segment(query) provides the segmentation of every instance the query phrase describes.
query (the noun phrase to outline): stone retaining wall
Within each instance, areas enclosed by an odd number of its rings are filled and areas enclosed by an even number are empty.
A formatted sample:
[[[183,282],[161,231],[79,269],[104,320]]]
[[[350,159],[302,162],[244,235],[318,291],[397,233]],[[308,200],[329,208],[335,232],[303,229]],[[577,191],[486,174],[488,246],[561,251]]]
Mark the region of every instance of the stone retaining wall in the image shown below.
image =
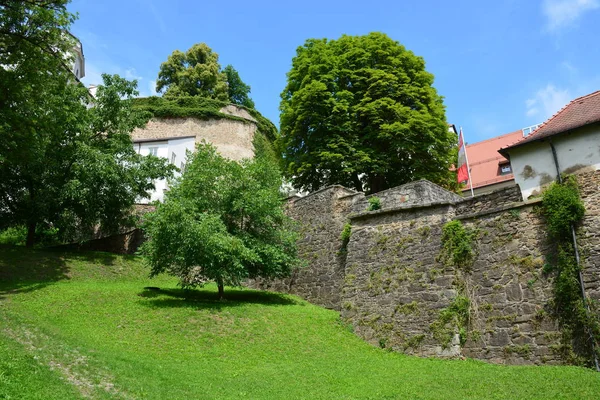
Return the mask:
[[[549,302],[552,297],[552,280],[542,272],[552,245],[547,242],[544,222],[537,209],[540,199],[523,204],[517,185],[473,198],[459,199],[440,188],[428,190],[430,183],[417,182],[376,194],[382,201],[382,210],[366,212],[368,197],[338,186],[324,189],[290,204],[290,214],[302,224],[302,238],[299,244],[300,253],[308,262],[307,268],[298,270],[290,281],[271,283],[271,288],[295,293],[317,304],[339,310],[343,319],[352,324],[357,334],[375,345],[416,355],[467,356],[496,363],[525,364],[561,363],[558,327],[549,315]],[[588,297],[600,302],[600,171],[588,171],[577,176],[587,212],[578,232],[583,255],[585,284]],[[469,271],[448,265],[441,259],[443,224],[457,218],[465,227],[477,233],[474,242],[476,254]],[[459,293],[471,299],[471,317],[467,332],[458,332],[448,344],[436,339],[434,324]],[[352,236],[343,250],[340,234],[346,221],[351,222]]]

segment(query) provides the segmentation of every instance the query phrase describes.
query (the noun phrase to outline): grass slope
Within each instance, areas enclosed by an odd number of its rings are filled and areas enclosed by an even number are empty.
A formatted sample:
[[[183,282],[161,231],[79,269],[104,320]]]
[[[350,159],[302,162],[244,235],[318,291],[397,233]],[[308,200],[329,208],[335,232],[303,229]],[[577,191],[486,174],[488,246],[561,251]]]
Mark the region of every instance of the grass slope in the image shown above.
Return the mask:
[[[171,278],[148,279],[146,270],[139,259],[97,253],[75,254],[0,248],[0,398],[93,398],[296,399],[435,399],[442,398],[465,399],[600,398],[600,374],[576,367],[505,367],[474,361],[449,361],[411,357],[387,352],[366,344],[339,322],[337,313],[314,306],[292,296],[246,290],[229,290],[227,302],[217,302],[214,287],[196,291],[179,290]],[[159,286],[160,290],[143,289],[148,286]]]

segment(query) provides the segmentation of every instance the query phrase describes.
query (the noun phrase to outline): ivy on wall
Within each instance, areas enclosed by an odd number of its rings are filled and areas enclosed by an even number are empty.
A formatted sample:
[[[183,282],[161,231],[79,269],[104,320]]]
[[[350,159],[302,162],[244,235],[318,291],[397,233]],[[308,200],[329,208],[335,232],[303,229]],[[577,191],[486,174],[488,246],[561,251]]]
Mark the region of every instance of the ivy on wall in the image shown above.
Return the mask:
[[[573,241],[572,227],[582,220],[585,210],[575,178],[570,176],[561,183],[554,183],[543,193],[542,212],[545,218],[549,240],[554,244],[554,254],[549,258],[553,261],[546,266],[545,272],[554,276],[553,298],[551,306],[555,317],[560,325],[562,334],[561,344],[555,347],[566,362],[582,365],[589,365],[593,359],[592,348],[598,349],[600,342],[600,326],[597,313],[587,312],[581,290],[579,279],[580,267],[577,263]]]
[[[430,330],[434,338],[445,348],[449,347],[455,334],[459,336],[459,343],[462,347],[468,339],[473,310],[473,304],[471,300],[465,275],[469,273],[475,256],[474,241],[478,232],[464,227],[460,220],[447,222],[442,228],[442,250],[439,258],[445,265],[457,267],[454,284],[459,294],[451,301],[450,305],[440,311],[437,318],[430,326]]]

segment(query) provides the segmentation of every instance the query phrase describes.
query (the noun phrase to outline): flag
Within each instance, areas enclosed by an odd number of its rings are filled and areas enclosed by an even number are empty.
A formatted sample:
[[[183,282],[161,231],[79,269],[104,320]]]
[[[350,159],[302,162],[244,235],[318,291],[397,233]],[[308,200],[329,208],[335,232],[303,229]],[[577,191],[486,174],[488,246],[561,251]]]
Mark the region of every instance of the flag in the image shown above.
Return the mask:
[[[463,134],[461,127],[459,137],[459,147],[457,169],[457,180],[459,183],[468,181],[468,167],[466,159],[466,151]]]

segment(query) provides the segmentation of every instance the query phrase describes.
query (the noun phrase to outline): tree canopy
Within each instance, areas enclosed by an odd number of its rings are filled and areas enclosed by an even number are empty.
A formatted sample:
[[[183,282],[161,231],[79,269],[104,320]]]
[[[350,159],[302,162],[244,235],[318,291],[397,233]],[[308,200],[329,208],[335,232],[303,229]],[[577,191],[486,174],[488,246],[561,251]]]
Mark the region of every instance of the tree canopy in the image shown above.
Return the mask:
[[[229,99],[232,103],[245,106],[249,108],[255,108],[255,105],[253,101],[249,96],[251,88],[241,80],[238,72],[234,69],[232,65],[227,65],[223,70],[223,72],[227,78],[228,92]]]
[[[214,147],[208,144],[200,144],[194,154],[189,156],[185,172],[166,195],[164,203],[158,205],[156,211],[146,216],[144,227],[148,240],[142,247],[142,254],[148,259],[153,275],[166,272],[179,277],[182,287],[194,287],[213,280],[218,284],[220,298],[224,292],[224,285],[239,286],[246,278],[267,277],[284,277],[289,275],[293,267],[298,265],[296,246],[297,235],[293,227],[291,219],[285,215],[279,189],[282,181],[278,169],[266,157],[243,161],[239,163],[220,156]]]
[[[287,84],[281,95],[280,111],[281,147],[286,174],[296,188],[312,191],[329,184],[340,184],[360,190],[375,192],[422,178],[447,187],[455,187],[454,178],[449,169],[455,157],[457,137],[448,131],[442,98],[433,87],[434,76],[425,70],[425,61],[383,33],[371,33],[364,36],[343,36],[336,40],[310,39],[298,48],[287,77]]]
[[[157,81],[157,91],[164,91],[164,95],[168,97],[197,96],[229,102],[250,108],[254,108],[254,103],[249,96],[251,88],[242,81],[237,71],[230,64],[222,70],[218,60],[218,54],[212,51],[210,47],[204,43],[195,44],[184,53],[178,50],[174,51],[161,65]]]
[[[171,169],[166,162],[155,157],[142,157],[135,152],[131,143],[130,132],[147,121],[147,114],[131,108],[131,99],[136,93],[136,83],[127,81],[117,76],[103,75],[104,85],[100,86],[94,100],[84,86],[79,84],[64,62],[73,44],[71,36],[65,33],[74,17],[65,10],[66,1],[27,1],[14,6],[12,2],[1,2],[0,35],[4,43],[10,42],[9,51],[0,52],[0,167],[0,228],[23,225],[28,228],[27,245],[34,245],[37,229],[44,226],[55,228],[64,239],[83,238],[95,228],[105,232],[115,232],[131,215],[131,207],[137,197],[146,197],[153,187],[152,180],[167,176]]]

